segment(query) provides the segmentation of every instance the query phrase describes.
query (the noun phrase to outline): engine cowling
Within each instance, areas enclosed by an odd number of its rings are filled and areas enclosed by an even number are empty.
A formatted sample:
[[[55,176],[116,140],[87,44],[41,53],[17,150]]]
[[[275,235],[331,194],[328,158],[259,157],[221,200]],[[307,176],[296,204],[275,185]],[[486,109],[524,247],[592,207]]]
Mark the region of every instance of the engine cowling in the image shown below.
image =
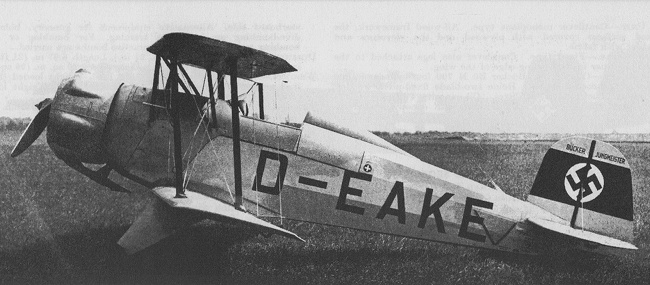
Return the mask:
[[[95,79],[90,72],[80,68],[72,77],[63,80],[59,87],[53,100],[49,117],[47,136],[47,142],[58,158],[68,161],[78,161],[87,163],[102,164],[108,161],[107,154],[102,139],[108,115],[111,110],[111,105],[117,89]]]
[[[174,170],[170,168],[172,139],[173,132],[166,104],[165,93],[162,89],[154,92],[150,89],[133,85],[110,85],[93,77],[90,72],[80,68],[72,77],[63,80],[52,100],[47,99],[37,105],[39,112],[29,125],[12,151],[11,156],[16,157],[26,150],[47,127],[47,142],[57,157],[63,160],[70,166],[104,185],[111,184],[107,179],[105,170],[114,170],[123,175],[151,183],[168,179]],[[183,93],[179,93],[179,111],[181,119],[181,147],[184,153],[183,162],[185,167],[209,141],[207,124],[202,124],[207,98]],[[98,172],[80,163],[105,164],[103,173]]]

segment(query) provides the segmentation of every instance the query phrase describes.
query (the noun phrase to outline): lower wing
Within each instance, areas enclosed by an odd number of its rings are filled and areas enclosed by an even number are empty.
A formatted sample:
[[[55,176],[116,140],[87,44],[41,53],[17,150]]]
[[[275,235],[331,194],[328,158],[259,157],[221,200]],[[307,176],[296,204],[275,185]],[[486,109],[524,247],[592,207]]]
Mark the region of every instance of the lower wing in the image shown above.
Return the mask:
[[[144,210],[129,229],[118,242],[129,254],[135,253],[152,245],[179,230],[207,218],[212,220],[251,227],[263,232],[281,235],[303,241],[300,237],[293,233],[256,217],[248,213],[237,210],[233,206],[203,194],[186,190],[187,198],[174,198],[176,191],[174,187],[159,187],[152,190],[158,199]]]

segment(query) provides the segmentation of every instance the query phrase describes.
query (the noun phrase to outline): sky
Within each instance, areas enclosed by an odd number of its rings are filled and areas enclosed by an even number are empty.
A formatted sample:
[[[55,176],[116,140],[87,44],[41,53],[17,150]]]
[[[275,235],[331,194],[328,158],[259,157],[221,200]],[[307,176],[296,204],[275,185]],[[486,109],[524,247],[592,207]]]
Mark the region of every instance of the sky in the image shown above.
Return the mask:
[[[0,2],[0,116],[31,117],[38,111],[33,105],[54,94],[60,82],[80,68],[88,69],[97,77],[115,84],[116,90],[121,82],[149,87],[152,83],[154,56],[145,49],[168,32],[183,32],[197,34],[262,50],[285,59],[297,68],[297,72],[255,79],[265,84],[265,110],[276,120],[302,121],[307,111],[354,128],[391,132],[442,131],[566,133],[650,133],[650,24],[647,17],[650,6],[643,2],[620,3],[508,2],[390,2],[290,2],[134,1],[98,2],[93,1],[43,2]],[[247,90],[251,83],[240,83],[240,89]],[[203,78],[199,76],[194,82],[201,86]]]

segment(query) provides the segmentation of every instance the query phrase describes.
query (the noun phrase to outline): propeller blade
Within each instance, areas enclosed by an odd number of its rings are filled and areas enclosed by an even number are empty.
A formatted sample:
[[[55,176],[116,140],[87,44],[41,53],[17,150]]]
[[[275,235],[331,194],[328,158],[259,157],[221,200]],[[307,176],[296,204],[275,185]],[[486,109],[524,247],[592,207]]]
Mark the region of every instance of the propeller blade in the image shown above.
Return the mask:
[[[48,123],[51,106],[51,100],[46,99],[37,105],[40,109],[38,113],[30,123],[23,133],[20,139],[12,151],[11,157],[15,157],[19,155],[27,149],[40,135],[46,127]]]

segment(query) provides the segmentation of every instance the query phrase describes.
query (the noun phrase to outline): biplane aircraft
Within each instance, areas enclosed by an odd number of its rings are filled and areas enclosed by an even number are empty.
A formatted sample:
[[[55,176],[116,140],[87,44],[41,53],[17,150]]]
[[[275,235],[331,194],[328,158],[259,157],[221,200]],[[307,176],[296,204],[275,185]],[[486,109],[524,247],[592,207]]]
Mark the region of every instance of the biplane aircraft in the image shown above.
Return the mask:
[[[152,88],[122,84],[116,90],[102,88],[88,71],[81,69],[61,83],[53,99],[47,99],[37,105],[40,110],[23,134],[11,154],[15,157],[27,149],[46,127],[48,143],[54,154],[72,168],[113,191],[130,192],[108,176],[112,171],[149,188],[157,198],[153,204],[148,205],[118,242],[129,253],[135,253],[201,220],[210,219],[251,228],[265,234],[277,234],[298,240],[303,240],[295,234],[262,218],[270,216],[466,246],[527,254],[574,249],[604,253],[636,248],[633,244],[633,216],[631,172],[627,159],[614,147],[603,142],[581,137],[566,138],[556,143],[546,153],[527,200],[523,201],[507,195],[496,184],[490,187],[426,163],[369,132],[350,129],[308,113],[300,126],[271,122],[264,118],[263,84],[256,84],[259,107],[255,114],[248,114],[248,103],[239,101],[238,80],[297,71],[282,58],[254,49],[192,34],[172,33],[164,36],[147,49],[156,56]],[[205,72],[208,94],[201,94],[186,70],[187,65]],[[230,101],[226,100],[224,77],[229,79]]]

